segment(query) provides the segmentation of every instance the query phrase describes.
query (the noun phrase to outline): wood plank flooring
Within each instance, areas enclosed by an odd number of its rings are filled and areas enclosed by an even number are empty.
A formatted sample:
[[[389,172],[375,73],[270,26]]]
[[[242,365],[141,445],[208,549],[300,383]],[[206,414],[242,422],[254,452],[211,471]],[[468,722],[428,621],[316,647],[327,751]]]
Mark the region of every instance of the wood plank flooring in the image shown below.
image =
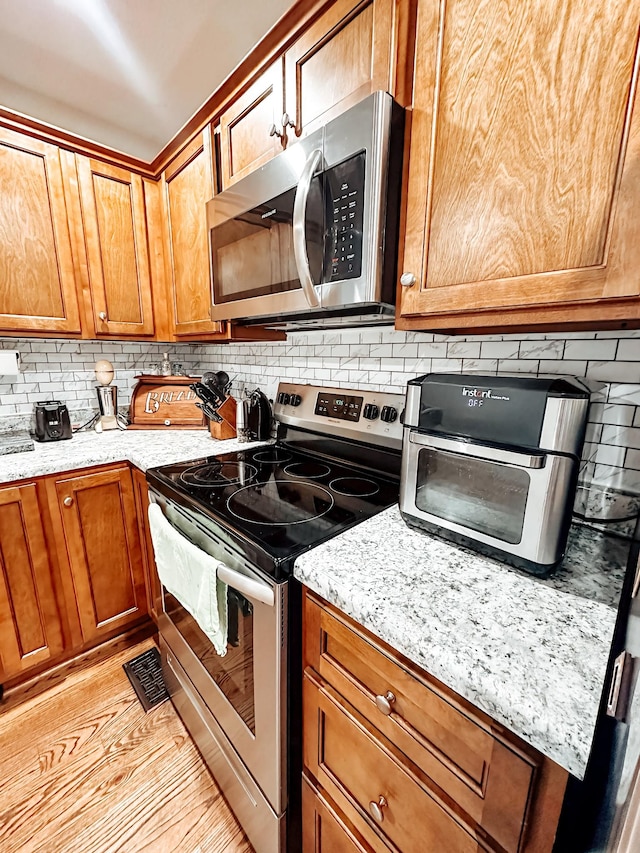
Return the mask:
[[[5,853],[225,853],[251,853],[252,849],[169,701],[144,714],[121,665],[154,644],[149,640],[69,676],[64,682],[19,705],[0,708],[0,850]]]

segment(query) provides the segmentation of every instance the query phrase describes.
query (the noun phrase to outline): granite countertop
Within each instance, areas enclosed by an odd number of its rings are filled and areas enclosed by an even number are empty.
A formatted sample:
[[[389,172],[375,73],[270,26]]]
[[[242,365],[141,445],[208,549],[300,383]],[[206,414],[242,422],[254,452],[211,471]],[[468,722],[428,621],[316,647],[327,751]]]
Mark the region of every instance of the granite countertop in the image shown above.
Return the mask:
[[[241,444],[235,439],[217,442],[206,430],[115,430],[98,433],[91,431],[76,433],[70,440],[36,443],[33,451],[15,453],[0,457],[0,483],[25,479],[119,461],[128,461],[142,470],[159,465],[189,460],[208,455],[215,455],[252,446],[245,443]]]
[[[404,522],[395,506],[297,558],[294,573],[297,579],[578,778],[583,778],[592,742],[630,543],[584,527],[573,527],[563,565],[551,579],[541,580],[476,553],[411,529]]]

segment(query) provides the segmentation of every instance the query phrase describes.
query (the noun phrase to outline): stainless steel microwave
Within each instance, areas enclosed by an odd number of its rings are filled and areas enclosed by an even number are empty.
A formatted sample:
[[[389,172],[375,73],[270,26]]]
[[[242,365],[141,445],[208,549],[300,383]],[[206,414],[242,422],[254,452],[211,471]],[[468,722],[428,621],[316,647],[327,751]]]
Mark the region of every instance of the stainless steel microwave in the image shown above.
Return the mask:
[[[403,111],[386,92],[376,92],[304,139],[297,142],[255,172],[213,198],[207,205],[214,320],[233,320],[289,328],[323,328],[391,322],[394,316],[396,267],[404,121]]]

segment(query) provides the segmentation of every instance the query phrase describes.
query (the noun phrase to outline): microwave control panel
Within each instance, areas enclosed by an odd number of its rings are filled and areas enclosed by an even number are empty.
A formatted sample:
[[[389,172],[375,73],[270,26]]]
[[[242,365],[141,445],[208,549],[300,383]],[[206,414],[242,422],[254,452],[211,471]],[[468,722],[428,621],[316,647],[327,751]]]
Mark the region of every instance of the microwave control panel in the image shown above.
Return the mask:
[[[365,153],[361,152],[342,163],[326,170],[323,177],[326,202],[328,213],[326,251],[323,279],[324,283],[360,277],[362,269],[363,220],[365,169]]]

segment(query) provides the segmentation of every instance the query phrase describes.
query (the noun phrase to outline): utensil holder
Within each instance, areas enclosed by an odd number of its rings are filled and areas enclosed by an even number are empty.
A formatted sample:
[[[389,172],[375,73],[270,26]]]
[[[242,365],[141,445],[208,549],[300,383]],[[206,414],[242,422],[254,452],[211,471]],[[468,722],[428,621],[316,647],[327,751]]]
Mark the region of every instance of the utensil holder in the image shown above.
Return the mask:
[[[220,423],[212,421],[209,422],[209,428],[212,438],[219,440],[226,440],[236,437],[236,412],[237,408],[236,401],[233,397],[228,397],[220,406],[217,410],[218,415],[224,419]]]

